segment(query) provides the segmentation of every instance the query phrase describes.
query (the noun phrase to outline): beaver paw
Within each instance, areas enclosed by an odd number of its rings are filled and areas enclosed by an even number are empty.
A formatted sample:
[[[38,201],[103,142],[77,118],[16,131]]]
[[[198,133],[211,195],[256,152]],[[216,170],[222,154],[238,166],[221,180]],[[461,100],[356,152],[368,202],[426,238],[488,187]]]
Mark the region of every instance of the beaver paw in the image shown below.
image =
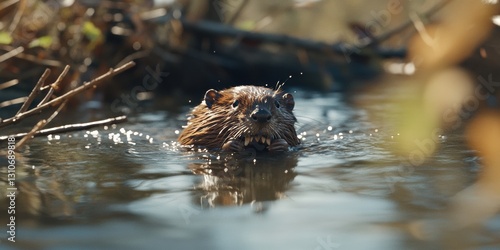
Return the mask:
[[[244,142],[240,140],[229,140],[222,146],[222,150],[227,151],[239,152],[244,150]]]
[[[271,152],[281,152],[288,151],[289,147],[289,144],[285,141],[287,140],[281,139],[275,139],[268,147],[268,151]]]

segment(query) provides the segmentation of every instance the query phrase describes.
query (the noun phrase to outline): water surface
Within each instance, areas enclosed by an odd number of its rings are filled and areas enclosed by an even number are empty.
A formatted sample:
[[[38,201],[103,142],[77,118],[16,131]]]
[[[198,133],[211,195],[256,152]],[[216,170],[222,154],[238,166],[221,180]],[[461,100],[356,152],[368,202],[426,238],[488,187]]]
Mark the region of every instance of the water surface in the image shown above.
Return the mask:
[[[478,160],[466,146],[461,131],[454,131],[439,138],[439,151],[422,165],[413,166],[402,156],[396,156],[388,149],[399,132],[373,120],[372,115],[386,117],[384,104],[367,109],[358,107],[340,94],[319,94],[300,90],[295,93],[298,131],[303,142],[301,148],[282,155],[226,154],[215,152],[181,150],[175,141],[185,120],[185,113],[175,114],[164,111],[149,112],[132,116],[128,123],[34,139],[18,159],[18,212],[17,243],[8,245],[8,249],[317,249],[375,249],[470,248],[493,249],[499,246],[500,217],[496,215],[480,225],[480,229],[458,230],[449,219],[452,201],[457,194],[475,181],[480,168]],[[367,96],[359,98],[384,98],[384,96]],[[7,219],[2,211],[2,222]]]

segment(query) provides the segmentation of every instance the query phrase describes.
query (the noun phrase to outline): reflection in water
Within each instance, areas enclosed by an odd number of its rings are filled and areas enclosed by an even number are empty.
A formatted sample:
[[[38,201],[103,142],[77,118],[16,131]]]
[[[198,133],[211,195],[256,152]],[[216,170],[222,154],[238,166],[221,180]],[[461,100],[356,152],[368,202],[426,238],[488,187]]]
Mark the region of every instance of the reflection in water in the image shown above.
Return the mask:
[[[40,218],[50,222],[61,221],[71,221],[77,219],[97,219],[101,217],[110,218],[114,214],[107,209],[109,205],[131,202],[154,194],[157,190],[138,190],[128,183],[131,179],[142,176],[139,172],[143,167],[142,163],[131,157],[123,157],[115,152],[130,152],[129,146],[121,144],[112,144],[102,143],[98,140],[90,142],[81,138],[73,139],[71,135],[65,135],[65,139],[53,144],[49,143],[39,143],[35,141],[28,147],[16,154],[16,214],[21,221],[30,218]],[[6,196],[2,193],[0,204],[2,208],[7,206]],[[6,173],[1,172],[2,186],[7,186]],[[8,218],[6,213],[0,213],[0,221]],[[29,154],[29,158],[22,157]],[[5,192],[6,188],[0,191]]]
[[[275,154],[265,153],[256,156],[254,153],[244,153],[222,154],[217,157],[221,160],[210,160],[209,163],[193,163],[188,167],[196,174],[203,175],[203,181],[198,186],[194,192],[194,202],[199,204],[204,208],[210,207],[239,205],[256,202],[271,201],[277,200],[284,197],[290,183],[297,174],[292,169],[297,165],[298,159],[298,155],[293,152],[289,154],[285,153]]]

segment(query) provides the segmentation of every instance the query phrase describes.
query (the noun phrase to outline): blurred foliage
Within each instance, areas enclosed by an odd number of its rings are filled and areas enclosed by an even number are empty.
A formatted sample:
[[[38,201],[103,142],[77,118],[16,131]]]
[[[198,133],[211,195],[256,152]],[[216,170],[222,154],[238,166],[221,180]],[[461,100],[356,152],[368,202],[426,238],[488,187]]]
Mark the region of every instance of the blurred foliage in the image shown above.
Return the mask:
[[[4,44],[8,45],[12,43],[13,40],[9,33],[5,32],[0,32],[0,44]]]

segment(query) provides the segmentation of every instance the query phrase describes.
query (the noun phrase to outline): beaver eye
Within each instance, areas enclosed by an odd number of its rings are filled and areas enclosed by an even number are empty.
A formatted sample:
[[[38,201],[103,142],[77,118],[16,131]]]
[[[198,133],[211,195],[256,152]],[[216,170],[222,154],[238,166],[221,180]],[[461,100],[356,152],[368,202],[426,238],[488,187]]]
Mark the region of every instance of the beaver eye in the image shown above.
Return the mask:
[[[233,108],[237,108],[239,104],[239,100],[235,100],[232,105]]]
[[[276,99],[275,104],[276,108],[280,109],[278,108],[280,108],[280,104]]]

